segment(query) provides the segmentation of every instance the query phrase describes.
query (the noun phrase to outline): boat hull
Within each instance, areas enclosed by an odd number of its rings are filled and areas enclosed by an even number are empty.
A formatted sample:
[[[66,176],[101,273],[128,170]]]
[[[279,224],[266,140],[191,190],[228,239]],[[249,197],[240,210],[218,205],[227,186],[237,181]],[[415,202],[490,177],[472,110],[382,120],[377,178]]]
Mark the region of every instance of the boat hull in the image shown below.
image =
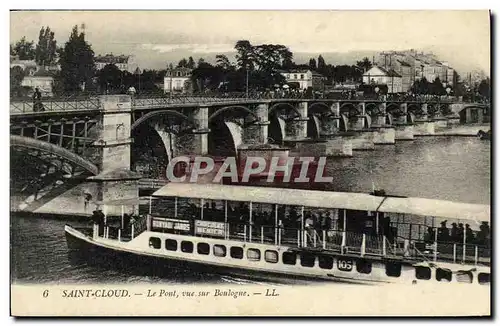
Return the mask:
[[[65,234],[68,247],[70,250],[70,260],[81,262],[83,260],[88,264],[94,265],[100,267],[106,267],[141,275],[155,276],[164,278],[175,277],[176,279],[183,278],[186,272],[203,275],[207,275],[207,279],[210,279],[209,275],[230,276],[256,281],[272,282],[277,283],[284,284],[332,282],[371,285],[370,283],[352,280],[340,280],[336,278],[327,279],[318,277],[296,275],[277,272],[263,271],[254,271],[242,268],[212,265],[201,263],[188,261],[171,257],[155,257],[147,255],[112,249],[96,244],[90,242],[84,238],[66,230]]]

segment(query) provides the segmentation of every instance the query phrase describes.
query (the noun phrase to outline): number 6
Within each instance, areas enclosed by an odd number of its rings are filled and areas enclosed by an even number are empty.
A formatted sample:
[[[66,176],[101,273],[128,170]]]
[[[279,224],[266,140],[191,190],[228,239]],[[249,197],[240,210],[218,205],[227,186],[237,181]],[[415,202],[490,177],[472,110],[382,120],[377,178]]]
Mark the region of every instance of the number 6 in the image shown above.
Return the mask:
[[[48,297],[49,291],[50,290],[44,290],[43,295],[44,298]]]

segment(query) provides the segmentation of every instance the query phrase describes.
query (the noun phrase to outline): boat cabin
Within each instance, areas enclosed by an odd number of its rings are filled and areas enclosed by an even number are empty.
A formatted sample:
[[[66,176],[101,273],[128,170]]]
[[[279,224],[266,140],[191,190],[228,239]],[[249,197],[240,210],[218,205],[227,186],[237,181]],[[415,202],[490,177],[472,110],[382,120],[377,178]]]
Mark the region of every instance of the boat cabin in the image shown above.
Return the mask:
[[[486,205],[469,204],[419,198],[391,197],[381,193],[370,194],[258,187],[209,184],[170,183],[154,193],[151,199],[145,228],[152,231],[254,243],[265,243],[296,248],[301,251],[331,251],[346,255],[376,256],[410,260],[444,261],[449,263],[490,264],[491,251],[489,222],[490,218],[490,207]]]

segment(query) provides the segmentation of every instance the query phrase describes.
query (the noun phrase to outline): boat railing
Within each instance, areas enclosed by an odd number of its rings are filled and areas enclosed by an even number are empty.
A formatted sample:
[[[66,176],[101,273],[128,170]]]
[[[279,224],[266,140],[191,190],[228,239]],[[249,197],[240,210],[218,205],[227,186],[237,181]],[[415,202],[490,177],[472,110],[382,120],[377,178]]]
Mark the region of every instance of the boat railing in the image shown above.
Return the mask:
[[[482,264],[489,265],[491,260],[491,248],[485,245],[464,243],[415,240],[401,236],[389,237],[383,234],[375,234],[354,232],[337,229],[323,229],[308,227],[304,229],[285,227],[281,225],[277,227],[268,225],[257,225],[250,223],[228,223],[218,222],[216,227],[211,226],[192,229],[189,220],[178,219],[172,226],[173,230],[152,228],[153,216],[142,216],[133,222],[128,230],[119,227],[105,226],[101,228],[95,224],[94,234],[107,239],[116,239],[120,241],[129,241],[147,229],[160,232],[194,235],[198,237],[219,238],[251,243],[257,243],[332,251],[342,254],[350,254],[364,256],[378,256],[433,261],[443,261],[453,263]],[[186,227],[178,228],[182,224]],[[193,225],[197,225],[195,220]]]
[[[93,238],[99,237],[107,239],[111,239],[121,241],[129,241],[136,237],[147,229],[147,224],[148,216],[140,216],[127,227],[123,228],[121,226],[103,225],[94,224],[93,229]]]
[[[488,246],[475,244],[462,244],[454,242],[439,242],[427,243],[416,241],[411,241],[405,238],[397,237],[390,247],[392,251],[391,255],[406,257],[412,259],[420,259],[431,262],[444,262],[460,264],[487,265],[491,265],[491,250]]]

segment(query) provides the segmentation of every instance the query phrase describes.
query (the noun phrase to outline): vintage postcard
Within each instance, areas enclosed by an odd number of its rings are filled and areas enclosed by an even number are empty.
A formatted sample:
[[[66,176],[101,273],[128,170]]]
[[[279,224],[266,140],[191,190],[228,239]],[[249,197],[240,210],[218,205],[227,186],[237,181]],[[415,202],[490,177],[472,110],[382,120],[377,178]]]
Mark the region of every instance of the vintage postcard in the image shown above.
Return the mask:
[[[10,218],[11,312],[12,316],[491,316],[491,164],[490,11],[10,11]]]

